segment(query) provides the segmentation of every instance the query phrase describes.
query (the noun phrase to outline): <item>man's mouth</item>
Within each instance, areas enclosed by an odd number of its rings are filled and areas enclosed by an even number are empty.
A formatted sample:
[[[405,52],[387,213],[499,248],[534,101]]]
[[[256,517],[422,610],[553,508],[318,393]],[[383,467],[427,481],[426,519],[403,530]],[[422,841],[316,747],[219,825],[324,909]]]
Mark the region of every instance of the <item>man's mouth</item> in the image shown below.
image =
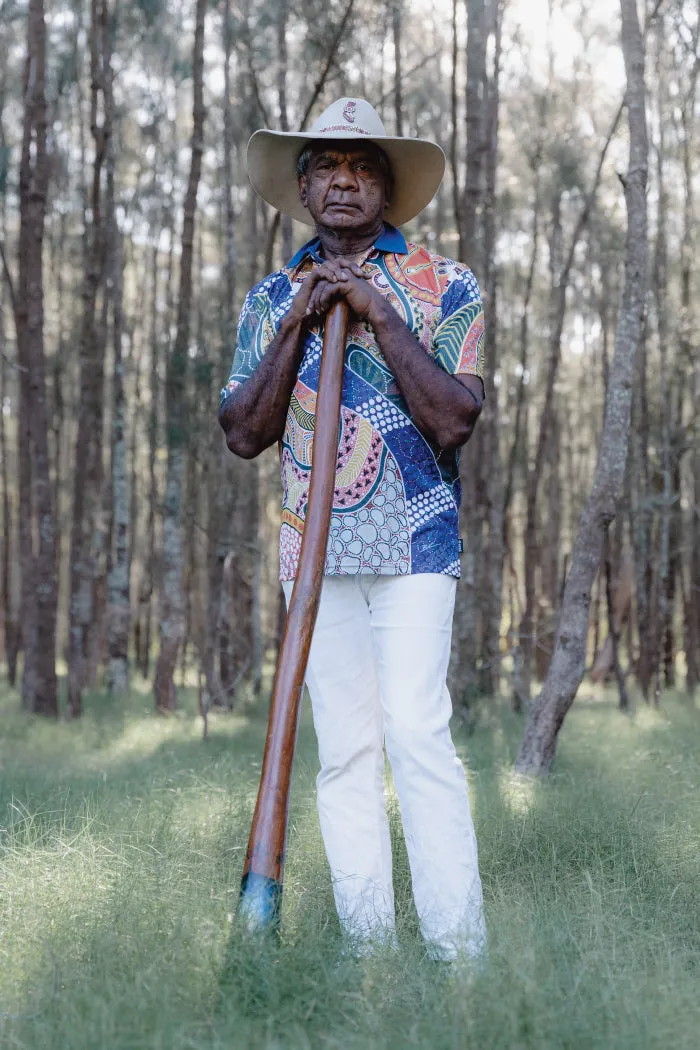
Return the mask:
[[[358,206],[354,204],[347,202],[329,202],[326,207],[346,210],[358,210]]]

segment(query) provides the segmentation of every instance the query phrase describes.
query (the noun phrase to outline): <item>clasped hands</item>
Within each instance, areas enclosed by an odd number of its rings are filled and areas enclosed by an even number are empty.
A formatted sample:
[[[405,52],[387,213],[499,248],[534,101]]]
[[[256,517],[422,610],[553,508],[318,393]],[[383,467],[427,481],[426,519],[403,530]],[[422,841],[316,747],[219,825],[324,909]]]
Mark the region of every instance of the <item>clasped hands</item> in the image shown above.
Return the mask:
[[[294,300],[293,311],[298,320],[307,320],[313,317],[323,317],[327,312],[334,301],[344,298],[357,318],[374,325],[386,308],[386,300],[370,285],[358,264],[342,257],[324,261],[306,277],[299,292]]]

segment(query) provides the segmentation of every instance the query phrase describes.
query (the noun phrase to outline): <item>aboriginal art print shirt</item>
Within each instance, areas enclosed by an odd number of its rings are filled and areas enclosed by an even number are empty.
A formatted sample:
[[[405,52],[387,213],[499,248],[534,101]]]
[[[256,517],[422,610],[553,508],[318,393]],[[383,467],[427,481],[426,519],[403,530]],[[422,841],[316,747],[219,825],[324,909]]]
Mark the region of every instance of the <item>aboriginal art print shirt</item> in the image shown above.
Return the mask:
[[[346,348],[334,498],[325,569],[325,575],[438,573],[458,577],[460,545],[458,526],[460,495],[458,453],[438,450],[417,429],[369,324],[355,320],[350,323]],[[388,226],[359,263],[376,290],[393,305],[423,348],[447,373],[482,375],[484,335],[483,312],[477,280],[467,267],[429,252],[425,247],[406,242],[400,231]],[[294,580],[307,507],[323,329],[322,324],[309,329],[280,449],[283,501],[280,541],[280,580]],[[229,380],[222,391],[222,401],[253,374],[308,273],[322,261],[318,239],[308,242],[285,267],[265,278],[247,294],[239,320],[237,345]]]

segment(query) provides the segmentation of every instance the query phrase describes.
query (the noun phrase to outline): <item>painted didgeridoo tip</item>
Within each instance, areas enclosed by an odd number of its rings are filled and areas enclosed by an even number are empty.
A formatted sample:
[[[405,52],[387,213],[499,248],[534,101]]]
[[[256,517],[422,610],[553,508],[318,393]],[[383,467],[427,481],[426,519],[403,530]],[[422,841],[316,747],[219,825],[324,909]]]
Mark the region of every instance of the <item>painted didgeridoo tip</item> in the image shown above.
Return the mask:
[[[282,883],[270,877],[249,871],[242,878],[238,910],[238,916],[249,933],[264,932],[279,933],[282,893]]]

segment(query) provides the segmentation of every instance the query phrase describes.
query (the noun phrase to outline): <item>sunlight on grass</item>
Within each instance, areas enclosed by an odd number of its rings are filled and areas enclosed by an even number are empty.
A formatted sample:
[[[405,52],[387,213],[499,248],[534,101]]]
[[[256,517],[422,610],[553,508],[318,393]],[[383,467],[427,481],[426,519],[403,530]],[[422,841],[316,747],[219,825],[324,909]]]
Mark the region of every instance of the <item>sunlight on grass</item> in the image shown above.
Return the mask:
[[[507,768],[501,771],[498,778],[501,794],[504,801],[514,813],[525,814],[529,811],[533,804],[536,787],[536,783],[532,778],[521,776],[511,769]]]

